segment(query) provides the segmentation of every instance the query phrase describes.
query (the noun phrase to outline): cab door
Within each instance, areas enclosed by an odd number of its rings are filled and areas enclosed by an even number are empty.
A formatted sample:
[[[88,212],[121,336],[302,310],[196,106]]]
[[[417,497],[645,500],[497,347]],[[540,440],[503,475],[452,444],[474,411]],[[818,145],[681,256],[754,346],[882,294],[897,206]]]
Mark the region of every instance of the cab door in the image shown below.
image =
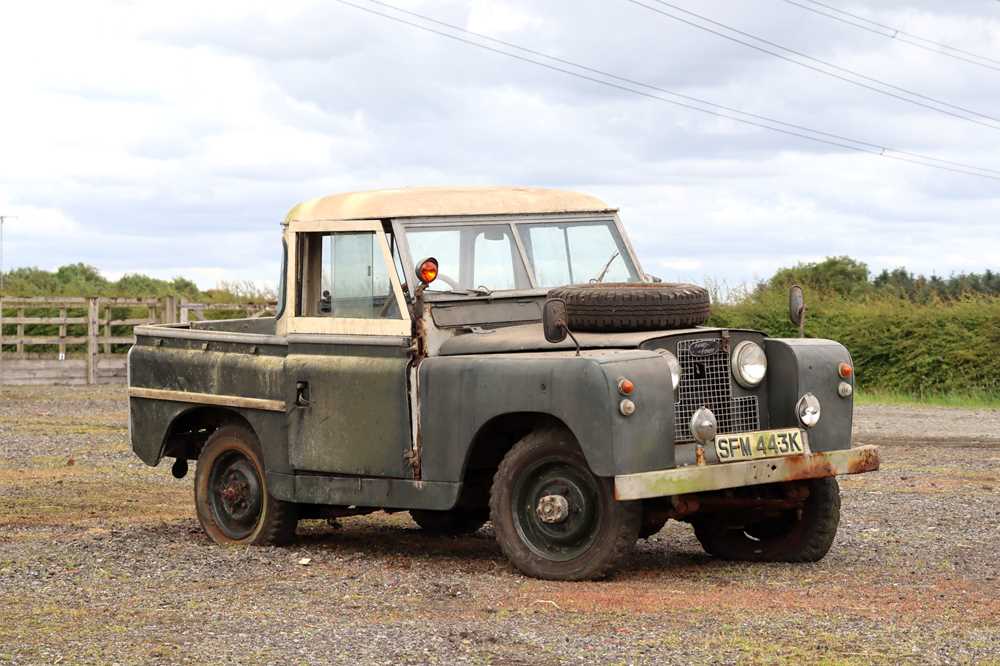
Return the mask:
[[[295,405],[288,414],[290,464],[297,470],[375,477],[413,478],[407,456],[411,448],[411,432],[408,382],[411,324],[401,286],[381,223],[375,220],[321,223],[300,223],[294,227],[293,306],[287,330],[289,346],[285,374]]]

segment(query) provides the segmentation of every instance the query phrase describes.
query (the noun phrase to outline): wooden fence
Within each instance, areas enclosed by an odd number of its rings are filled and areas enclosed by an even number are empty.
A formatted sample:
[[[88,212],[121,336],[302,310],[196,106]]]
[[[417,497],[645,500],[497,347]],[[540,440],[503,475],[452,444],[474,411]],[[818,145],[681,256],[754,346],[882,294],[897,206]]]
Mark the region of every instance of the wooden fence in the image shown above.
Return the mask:
[[[223,313],[228,317],[257,317],[274,311],[274,305],[263,303],[192,303],[172,297],[151,298],[74,297],[8,297],[0,300],[0,384],[91,384],[124,382],[126,375],[126,353],[134,341],[133,328],[138,325],[157,323],[184,323],[201,320]]]

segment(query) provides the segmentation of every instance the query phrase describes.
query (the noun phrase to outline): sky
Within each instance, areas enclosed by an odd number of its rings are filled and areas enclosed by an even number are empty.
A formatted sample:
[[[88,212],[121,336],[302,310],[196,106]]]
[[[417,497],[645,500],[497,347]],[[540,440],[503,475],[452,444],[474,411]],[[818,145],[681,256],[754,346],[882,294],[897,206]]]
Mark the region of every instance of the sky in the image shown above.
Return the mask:
[[[842,254],[864,261],[875,271],[897,267],[940,275],[1000,268],[1000,180],[930,168],[762,129],[498,55],[333,1],[52,2],[4,2],[0,29],[0,214],[17,216],[5,225],[4,265],[50,268],[82,260],[112,279],[136,271],[163,278],[186,275],[205,289],[227,279],[274,285],[279,270],[280,222],[295,202],[335,192],[428,185],[524,185],[574,189],[597,195],[619,210],[645,270],[668,281],[706,282],[731,288],[768,278],[777,268]],[[1000,123],[985,116],[1000,116],[1000,3],[981,0],[825,0],[828,4],[919,36],[993,58],[993,69],[961,61],[809,12],[785,0],[670,0],[679,8],[903,89],[949,103],[947,110],[978,120],[977,124],[832,78],[709,33],[625,0],[397,0],[395,6],[650,86],[871,144],[1000,171]],[[350,2],[419,23],[369,0]],[[698,22],[655,0],[644,4]]]

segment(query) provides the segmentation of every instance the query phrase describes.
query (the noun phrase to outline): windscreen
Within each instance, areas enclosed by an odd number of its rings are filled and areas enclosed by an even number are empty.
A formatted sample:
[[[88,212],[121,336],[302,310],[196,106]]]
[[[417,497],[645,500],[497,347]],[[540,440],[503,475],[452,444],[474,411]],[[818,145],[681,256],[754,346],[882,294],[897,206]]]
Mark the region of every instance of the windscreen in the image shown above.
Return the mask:
[[[406,235],[410,253],[416,263],[431,256],[438,260],[439,268],[438,279],[431,285],[431,290],[468,290],[485,289],[489,291],[523,289],[530,288],[526,270],[517,247],[511,226],[507,224],[476,224],[449,226],[412,226],[407,228]]]
[[[635,282],[641,280],[613,219],[554,222],[520,222],[513,224],[408,225],[405,232],[410,253],[414,263],[433,256],[439,263],[438,279],[430,286],[430,291],[453,291],[546,289],[569,284],[591,282]],[[515,237],[515,228],[527,260],[526,265]],[[528,279],[529,271],[533,272],[534,284]]]
[[[547,288],[593,281],[610,282],[639,282],[638,274],[614,223],[610,220],[590,221],[527,223],[518,224],[518,230],[536,278],[536,288]]]

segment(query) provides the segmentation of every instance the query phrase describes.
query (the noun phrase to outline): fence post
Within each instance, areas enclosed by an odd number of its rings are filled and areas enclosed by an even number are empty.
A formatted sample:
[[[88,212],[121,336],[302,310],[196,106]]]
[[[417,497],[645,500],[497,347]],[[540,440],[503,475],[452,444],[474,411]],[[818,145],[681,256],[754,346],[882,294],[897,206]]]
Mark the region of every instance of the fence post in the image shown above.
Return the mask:
[[[0,289],[0,386],[4,385],[3,350],[4,328],[3,291]]]
[[[98,298],[91,296],[88,300],[87,350],[87,360],[86,369],[87,373],[86,384],[97,384],[97,361],[99,326],[99,319],[98,315],[99,311]]]
[[[16,335],[17,337],[15,350],[19,357],[23,358],[24,350],[24,345],[23,340],[25,333],[25,328],[23,322],[19,321],[16,327]],[[22,307],[16,311],[16,316],[21,320],[23,320],[25,316],[25,309]]]
[[[66,350],[66,344],[65,339],[67,336],[67,326],[65,323],[67,316],[67,307],[61,307],[59,317],[64,322],[59,325],[59,344],[58,348],[59,358],[60,361],[65,360]]]
[[[188,302],[185,300],[183,300],[180,307],[180,314],[179,323],[184,324],[189,323],[190,319],[190,310]]]
[[[106,319],[104,320],[105,342],[103,343],[104,353],[107,354],[111,354],[112,349],[111,348],[110,340],[112,333],[111,325],[112,317],[112,309],[110,305],[105,305],[104,312]]]
[[[162,323],[178,323],[177,312],[177,297],[172,295],[164,297],[164,319]]]

